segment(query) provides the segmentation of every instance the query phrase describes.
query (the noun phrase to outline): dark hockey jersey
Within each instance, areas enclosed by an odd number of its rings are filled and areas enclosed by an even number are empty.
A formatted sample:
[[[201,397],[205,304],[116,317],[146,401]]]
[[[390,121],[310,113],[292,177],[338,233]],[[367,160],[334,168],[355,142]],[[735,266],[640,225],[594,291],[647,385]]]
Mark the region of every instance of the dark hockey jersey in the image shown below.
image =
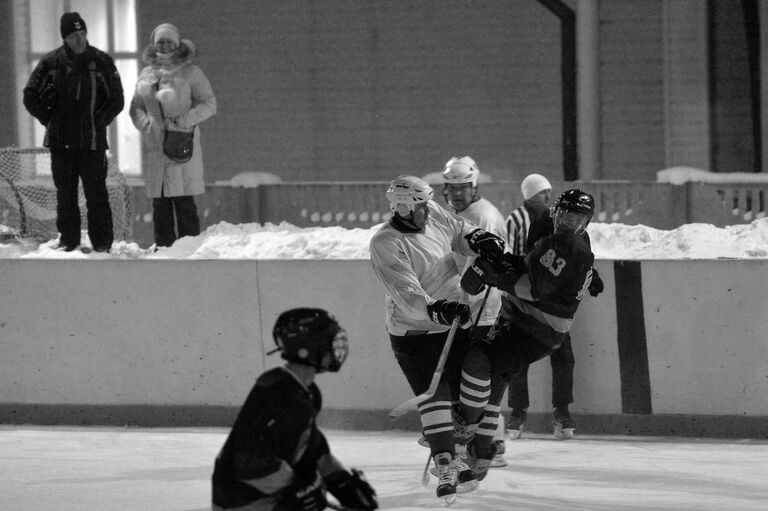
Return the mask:
[[[505,279],[502,289],[507,292],[502,298],[502,313],[508,320],[513,321],[520,327],[528,331],[541,342],[551,347],[555,347],[562,343],[572,324],[574,315],[582,298],[588,289],[591,280],[594,257],[590,249],[588,237],[582,234],[564,233],[556,233],[538,239],[526,257],[527,274],[520,276],[512,274],[512,280]]]
[[[281,367],[267,371],[259,377],[241,409],[226,441],[216,460],[213,477],[213,503],[224,508],[238,507],[280,492],[295,479],[312,479],[315,475],[319,458],[330,451],[323,433],[316,427],[316,417],[321,408],[321,394],[319,388],[313,383],[306,387],[288,369]]]
[[[585,236],[568,233],[556,233],[538,240],[525,260],[529,271],[532,297],[538,302],[538,308],[544,312],[564,318],[572,318],[591,281],[591,270],[594,260],[588,240]]]

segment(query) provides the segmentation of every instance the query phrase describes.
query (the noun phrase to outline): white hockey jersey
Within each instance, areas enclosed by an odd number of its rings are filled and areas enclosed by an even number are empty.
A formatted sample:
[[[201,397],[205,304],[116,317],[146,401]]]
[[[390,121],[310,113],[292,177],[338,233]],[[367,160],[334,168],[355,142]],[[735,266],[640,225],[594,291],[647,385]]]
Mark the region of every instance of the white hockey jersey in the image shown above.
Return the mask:
[[[449,326],[433,323],[427,312],[427,303],[440,299],[465,302],[459,284],[460,272],[453,257],[454,250],[466,256],[476,255],[469,247],[465,237],[477,227],[452,213],[431,200],[428,204],[430,216],[423,232],[400,232],[387,221],[372,237],[370,243],[370,254],[374,272],[386,288],[387,320],[387,331],[394,335],[404,335],[409,330],[426,330],[436,332],[448,330]]]
[[[491,202],[483,197],[471,204],[461,212],[455,212],[458,216],[463,217],[483,230],[494,233],[507,241],[507,228],[505,220],[502,214]],[[494,324],[501,307],[501,298],[502,292],[496,288],[491,288],[487,301],[478,325],[485,326]],[[486,291],[474,296],[469,295],[460,289],[464,297],[462,301],[470,305],[474,321]],[[469,257],[454,253],[454,259],[462,275],[477,255],[473,255]]]

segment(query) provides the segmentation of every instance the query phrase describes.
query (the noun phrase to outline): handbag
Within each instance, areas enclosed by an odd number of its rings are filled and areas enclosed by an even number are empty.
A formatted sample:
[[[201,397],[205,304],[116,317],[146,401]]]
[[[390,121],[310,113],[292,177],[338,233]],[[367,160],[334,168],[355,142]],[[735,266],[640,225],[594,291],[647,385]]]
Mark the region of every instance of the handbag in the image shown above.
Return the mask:
[[[192,158],[193,150],[194,126],[193,130],[189,132],[165,129],[164,133],[163,146],[163,152],[168,158],[177,163],[186,163]],[[162,103],[159,103],[161,114],[165,120],[164,111],[162,107]]]
[[[177,163],[185,163],[191,159],[193,152],[193,140],[194,132],[187,132],[166,130],[163,143],[163,152],[168,158]]]

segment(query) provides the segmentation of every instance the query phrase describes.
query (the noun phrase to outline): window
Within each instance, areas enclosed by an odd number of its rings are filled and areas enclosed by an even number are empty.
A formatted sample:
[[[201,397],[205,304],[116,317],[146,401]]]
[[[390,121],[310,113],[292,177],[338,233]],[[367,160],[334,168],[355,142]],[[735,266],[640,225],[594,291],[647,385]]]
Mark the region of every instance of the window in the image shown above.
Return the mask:
[[[130,176],[140,176],[142,172],[140,135],[132,124],[128,111],[139,69],[140,53],[137,42],[137,31],[135,11],[135,0],[14,0],[14,25],[20,29],[15,32],[15,48],[18,90],[22,90],[33,68],[44,55],[62,44],[59,28],[60,17],[65,12],[77,11],[82,15],[87,25],[89,43],[112,56],[120,74],[125,96],[125,108],[110,126],[108,132],[110,155],[123,173]],[[19,113],[19,139],[22,146],[42,146],[45,129],[28,114],[21,106]]]

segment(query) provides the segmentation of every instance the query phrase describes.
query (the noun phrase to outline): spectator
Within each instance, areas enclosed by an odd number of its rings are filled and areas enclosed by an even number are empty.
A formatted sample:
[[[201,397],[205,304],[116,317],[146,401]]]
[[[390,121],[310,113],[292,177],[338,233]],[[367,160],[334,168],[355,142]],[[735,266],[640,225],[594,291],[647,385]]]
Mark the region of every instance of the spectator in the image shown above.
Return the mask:
[[[194,196],[204,194],[202,147],[199,124],[216,114],[216,100],[207,77],[192,60],[196,52],[193,43],[187,39],[182,39],[179,30],[172,24],[164,23],[154,29],[143,57],[146,67],[140,72],[130,108],[130,114],[134,125],[142,134],[142,141],[146,149],[145,173],[146,193],[152,199],[155,246],[160,247],[171,246],[178,237],[199,235],[200,223]],[[175,161],[164,150],[165,140],[180,133],[192,134],[191,155],[186,151],[187,161]]]
[[[109,252],[114,238],[112,218],[106,182],[107,172],[107,127],[124,108],[124,98],[121,80],[112,58],[108,54],[88,44],[86,23],[77,12],[65,12],[60,19],[60,32],[64,44],[43,57],[35,67],[23,91],[25,108],[46,128],[44,145],[50,149],[52,174],[57,196],[57,228],[60,234],[59,249],[70,252],[81,244],[81,217],[78,202],[79,181],[82,180],[87,210],[88,236],[94,251]]]

